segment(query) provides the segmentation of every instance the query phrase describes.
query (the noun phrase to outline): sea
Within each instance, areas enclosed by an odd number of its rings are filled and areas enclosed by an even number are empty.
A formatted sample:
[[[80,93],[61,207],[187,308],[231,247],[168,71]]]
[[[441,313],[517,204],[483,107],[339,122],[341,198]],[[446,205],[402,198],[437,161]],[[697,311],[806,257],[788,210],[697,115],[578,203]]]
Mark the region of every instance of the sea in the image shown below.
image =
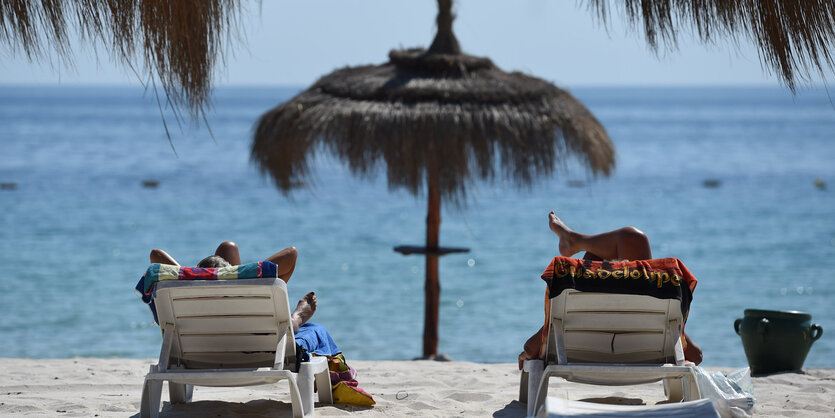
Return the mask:
[[[237,242],[244,262],[258,261],[288,246],[299,250],[298,264],[289,284],[291,303],[313,289],[319,302],[313,321],[326,325],[348,360],[409,360],[422,356],[425,258],[392,251],[397,245],[420,245],[425,241],[426,196],[389,188],[384,174],[356,178],[337,157],[322,150],[314,160],[310,187],[285,196],[249,161],[253,126],[262,113],[300,92],[303,87],[221,87],[214,91],[212,108],[200,122],[177,117],[152,90],[129,86],[0,86],[0,356],[15,358],[157,358],[162,335],[134,287],[148,266],[150,249],[162,248],[184,265],[194,265],[226,240]],[[597,233],[632,225],[647,233],[654,257],[678,257],[699,280],[686,329],[704,353],[704,366],[746,367],[746,355],[733,323],[748,309],[796,310],[809,313],[824,331],[807,356],[804,367],[835,368],[835,102],[827,88],[801,88],[794,94],[782,87],[716,87],[594,87],[570,89],[603,123],[617,149],[617,167],[610,177],[593,176],[575,159],[559,165],[555,174],[522,188],[510,178],[474,183],[460,205],[443,203],[440,245],[466,248],[470,251],[441,257],[439,351],[455,360],[489,363],[514,363],[526,339],[542,325],[544,283],[539,276],[557,252],[557,238],[548,228],[547,215],[552,209],[577,232]]]

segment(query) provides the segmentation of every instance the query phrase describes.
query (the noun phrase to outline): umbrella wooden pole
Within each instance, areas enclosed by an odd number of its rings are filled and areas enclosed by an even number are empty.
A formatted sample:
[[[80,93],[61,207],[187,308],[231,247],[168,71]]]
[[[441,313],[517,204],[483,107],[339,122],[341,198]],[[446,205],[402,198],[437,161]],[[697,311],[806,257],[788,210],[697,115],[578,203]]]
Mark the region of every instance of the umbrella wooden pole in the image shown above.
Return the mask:
[[[438,339],[439,305],[440,291],[438,261],[439,257],[438,250],[441,217],[440,212],[440,195],[437,173],[430,173],[428,180],[428,205],[426,241],[426,272],[425,295],[425,317],[423,351],[424,358],[437,355]]]

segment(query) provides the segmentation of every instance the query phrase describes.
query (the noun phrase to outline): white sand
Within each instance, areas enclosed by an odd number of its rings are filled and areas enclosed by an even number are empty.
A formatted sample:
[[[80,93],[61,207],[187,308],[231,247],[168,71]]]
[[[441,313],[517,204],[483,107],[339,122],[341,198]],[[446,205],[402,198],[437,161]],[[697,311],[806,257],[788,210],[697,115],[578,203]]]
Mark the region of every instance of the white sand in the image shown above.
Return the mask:
[[[484,364],[463,362],[399,361],[353,361],[361,387],[373,395],[378,405],[365,409],[348,405],[322,405],[315,408],[318,416],[477,416],[513,417],[524,416],[524,405],[518,402],[519,372],[514,364]],[[138,415],[142,381],[152,360],[75,358],[38,360],[22,359],[0,359],[0,416],[19,415],[61,417],[122,417]],[[810,369],[802,373],[783,373],[753,378],[756,400],[754,416],[835,416],[835,369]],[[287,382],[277,384],[240,388],[195,388],[193,404],[170,406],[167,401],[167,388],[163,389],[163,417],[201,416],[264,417],[290,416]],[[565,383],[553,378],[550,388],[550,395],[578,399],[597,397],[619,397],[622,401],[656,403],[664,398],[660,383],[635,387],[598,387]]]

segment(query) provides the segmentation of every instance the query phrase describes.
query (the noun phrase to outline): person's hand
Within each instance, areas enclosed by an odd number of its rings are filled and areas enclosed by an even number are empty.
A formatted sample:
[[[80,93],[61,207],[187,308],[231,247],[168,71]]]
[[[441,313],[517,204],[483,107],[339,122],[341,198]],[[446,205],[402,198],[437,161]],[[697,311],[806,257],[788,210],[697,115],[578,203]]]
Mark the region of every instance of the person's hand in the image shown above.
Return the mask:
[[[536,358],[534,358],[524,351],[519,354],[518,359],[518,364],[519,370],[522,370],[523,368],[524,361],[528,360],[532,360]]]
[[[684,354],[685,360],[692,362],[698,365],[702,362],[703,358],[703,354],[701,348],[692,341],[689,336],[685,332],[684,336],[686,347],[684,350]]]

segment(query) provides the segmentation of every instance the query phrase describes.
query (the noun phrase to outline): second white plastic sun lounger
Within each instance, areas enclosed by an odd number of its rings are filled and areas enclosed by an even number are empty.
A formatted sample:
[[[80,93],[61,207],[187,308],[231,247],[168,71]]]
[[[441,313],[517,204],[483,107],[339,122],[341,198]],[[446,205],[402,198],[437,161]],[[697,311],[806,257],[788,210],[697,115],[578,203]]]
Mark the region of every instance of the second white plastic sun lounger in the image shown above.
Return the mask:
[[[551,300],[551,312],[545,360],[528,360],[524,364],[520,385],[520,401],[528,404],[528,415],[548,416],[546,401],[550,377],[560,377],[569,381],[600,385],[632,385],[663,381],[669,400],[674,402],[698,400],[700,396],[692,363],[685,363],[681,340],[683,322],[680,301],[676,299],[663,299],[642,295],[587,292],[567,289]]]
[[[171,404],[190,402],[193,386],[244,386],[275,383],[285,379],[289,385],[293,417],[314,416],[314,379],[320,403],[333,403],[328,369],[325,357],[311,357],[310,362],[301,362],[297,368],[296,350],[286,286],[282,280],[277,278],[234,280],[173,280],[156,283],[154,300],[163,336],[163,341],[158,364],[151,366],[143,387],[141,406],[141,417],[156,417],[159,413],[163,380],[168,382]]]
[[[620,417],[663,418],[669,417],[686,418],[720,417],[710,399],[703,399],[694,401],[646,406],[613,405],[579,401],[573,401],[552,397],[547,397],[545,402],[545,406],[541,411],[540,416],[551,418],[566,417],[581,417],[590,418],[605,417],[609,418]]]

